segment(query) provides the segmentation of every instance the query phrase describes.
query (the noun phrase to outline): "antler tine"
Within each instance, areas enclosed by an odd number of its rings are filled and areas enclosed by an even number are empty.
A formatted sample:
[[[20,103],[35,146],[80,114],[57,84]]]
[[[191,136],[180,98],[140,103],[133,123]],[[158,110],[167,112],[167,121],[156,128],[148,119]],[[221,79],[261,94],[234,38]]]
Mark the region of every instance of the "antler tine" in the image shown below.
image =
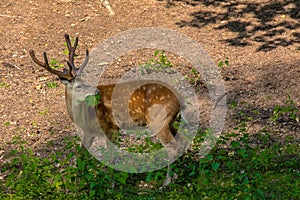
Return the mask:
[[[70,68],[74,71],[74,76],[76,75],[79,69],[80,68],[76,68],[74,62],[74,58],[76,49],[78,45],[78,37],[76,37],[75,41],[74,46],[72,46],[70,38],[68,34],[65,34],[66,44],[67,42],[67,47],[69,51],[69,61],[66,61],[70,63],[68,64]]]
[[[90,51],[86,50],[86,56],[84,61],[79,68],[79,69],[76,75],[80,75],[87,64],[89,60],[89,52]]]
[[[71,67],[70,70],[66,70],[66,69],[62,72],[54,69],[50,67],[47,56],[46,52],[43,53],[44,62],[41,61],[37,59],[33,50],[29,50],[29,53],[31,57],[34,62],[42,67],[51,73],[56,75],[60,77],[65,79],[70,80],[74,77],[73,76],[71,73]]]

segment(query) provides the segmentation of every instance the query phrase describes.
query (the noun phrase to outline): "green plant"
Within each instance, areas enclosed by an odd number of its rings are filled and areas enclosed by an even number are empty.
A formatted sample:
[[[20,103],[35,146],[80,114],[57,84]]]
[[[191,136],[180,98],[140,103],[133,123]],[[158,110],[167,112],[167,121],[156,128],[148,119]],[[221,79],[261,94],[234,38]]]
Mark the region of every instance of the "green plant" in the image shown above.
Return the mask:
[[[40,116],[41,115],[45,115],[49,113],[49,109],[45,109],[41,111],[39,111]]]
[[[51,151],[51,146],[57,142],[49,143],[46,153],[39,155],[29,148],[22,136],[26,134],[14,135],[11,144],[13,149],[6,152],[0,165],[0,199],[127,199],[248,199],[298,199],[299,195],[300,174],[299,170],[300,150],[297,136],[290,136],[284,141],[265,129],[261,130],[254,134],[249,134],[247,112],[238,113],[240,119],[232,131],[222,133],[214,148],[206,155],[198,154],[207,135],[211,133],[212,129],[198,130],[197,134],[193,141],[192,148],[186,152],[170,166],[170,176],[178,177],[169,186],[160,188],[166,177],[167,168],[147,173],[137,174],[117,171],[104,165],[93,157],[80,145],[78,137],[73,138],[69,137],[65,138],[63,142],[64,146],[60,147],[56,144],[55,151]],[[136,153],[154,151],[160,148],[148,137],[142,145],[135,145],[131,151]],[[239,103],[234,103],[233,109],[238,110]],[[178,128],[178,122],[172,125]],[[0,150],[5,148],[1,145]]]
[[[47,87],[53,89],[58,87],[58,83],[56,82],[47,82],[46,85]]]
[[[10,121],[6,121],[5,120],[4,125],[8,126],[6,125],[11,125],[11,122]]]
[[[6,83],[0,83],[0,87],[2,88],[2,87],[7,89],[8,88],[10,87],[10,84]]]
[[[201,77],[200,72],[198,72],[196,68],[192,68],[190,71],[190,73],[187,77],[186,75],[186,80],[190,82],[194,87],[197,87],[201,82]]]
[[[155,151],[160,149],[163,148],[162,144],[158,142],[152,141],[152,139],[148,137],[144,137],[138,138],[140,137],[136,138],[136,142],[139,141],[139,143],[137,144],[129,144],[133,142],[131,141],[125,141],[126,148],[123,149],[127,151],[129,152],[142,153],[150,153],[151,151]]]
[[[236,126],[236,133],[224,133],[215,148],[205,157],[197,158],[196,150],[203,142],[202,138],[209,132],[199,132],[195,139],[198,144],[192,152],[186,153],[171,165],[171,175],[177,174],[178,178],[166,188],[158,189],[165,178],[166,169],[142,174],[133,174],[117,171],[103,165],[78,144],[78,138],[66,138],[64,143],[67,145],[61,151],[57,150],[46,157],[36,156],[32,150],[24,147],[24,141],[19,137],[14,137],[15,148],[10,153],[9,162],[0,164],[0,173],[6,175],[0,186],[0,199],[17,199],[21,198],[32,199],[130,199],[247,199],[270,199],[274,198],[285,199],[297,199],[300,174],[298,167],[300,157],[298,145],[293,144],[282,147],[280,143],[268,144],[270,137],[259,137],[263,141],[264,146],[250,145],[251,139],[244,124]],[[140,187],[141,182],[148,187]],[[226,148],[220,146],[227,143]]]
[[[51,58],[49,64],[51,68],[55,69],[64,67],[64,65],[65,64],[61,63],[54,58]]]
[[[96,94],[94,95],[90,95],[86,97],[85,101],[88,107],[89,106],[94,107],[98,105],[99,104],[101,99],[101,95],[100,94]]]
[[[293,120],[297,122],[299,122],[299,112],[298,108],[297,108],[295,103],[290,97],[290,95],[288,95],[286,100],[283,106],[279,105],[276,105],[273,111],[273,115],[271,116],[271,120],[276,121],[278,121],[280,117],[285,118],[287,118]]]
[[[146,62],[138,66],[142,70],[149,70],[157,72],[164,70],[170,70],[170,69],[173,65],[169,60],[166,55],[165,51],[155,50],[153,56],[149,62]]]
[[[95,197],[100,198],[109,198],[113,185],[115,181],[119,184],[124,185],[128,177],[127,173],[120,172],[120,173],[110,169],[108,170],[99,162],[94,158],[90,156],[88,152],[78,145],[76,140],[72,139],[66,139],[66,143],[67,145],[63,153],[59,152],[49,155],[45,158],[35,156],[32,150],[23,146],[16,137],[16,144],[20,144],[10,153],[11,161],[0,165],[0,172],[5,173],[9,172],[5,179],[3,185],[0,185],[1,191],[7,191],[4,193],[0,192],[1,199],[13,198],[42,199],[54,199],[69,198],[91,199]]]
[[[223,60],[219,61],[218,66],[218,67],[222,69],[226,66],[229,66],[229,58],[227,57],[226,56]]]
[[[38,123],[36,121],[32,121],[31,124],[33,127],[38,127]]]

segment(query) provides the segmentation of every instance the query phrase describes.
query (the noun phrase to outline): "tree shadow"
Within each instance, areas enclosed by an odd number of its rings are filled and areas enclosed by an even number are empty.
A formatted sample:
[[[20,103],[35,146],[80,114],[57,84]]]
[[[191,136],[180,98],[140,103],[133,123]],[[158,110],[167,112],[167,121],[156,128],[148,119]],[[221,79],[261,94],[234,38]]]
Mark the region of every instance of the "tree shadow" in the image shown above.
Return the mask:
[[[199,11],[191,13],[192,19],[188,21],[183,20],[175,24],[181,27],[190,26],[188,27],[202,28],[211,24],[216,24],[215,30],[225,30],[236,34],[236,36],[222,41],[234,46],[248,46],[255,42],[260,44],[256,51],[269,51],[281,46],[284,47],[290,46],[295,44],[300,45],[300,30],[295,30],[300,27],[300,0],[288,0],[280,2],[272,1],[265,3],[237,0],[238,1],[226,0],[192,0],[188,1],[184,0],[178,0],[175,2],[184,2],[192,6],[202,6],[206,11]]]

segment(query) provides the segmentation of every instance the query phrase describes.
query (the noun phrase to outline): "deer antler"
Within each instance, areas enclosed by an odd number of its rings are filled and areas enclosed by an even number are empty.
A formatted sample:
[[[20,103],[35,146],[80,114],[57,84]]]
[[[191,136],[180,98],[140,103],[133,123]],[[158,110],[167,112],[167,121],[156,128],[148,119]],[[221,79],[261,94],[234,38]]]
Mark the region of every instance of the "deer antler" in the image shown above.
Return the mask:
[[[75,38],[75,41],[73,46],[71,45],[71,41],[69,35],[67,34],[65,34],[65,37],[67,45],[69,52],[69,61],[67,61],[67,63],[70,69],[74,72],[74,76],[80,75],[86,65],[87,65],[88,61],[88,57],[89,53],[87,49],[86,51],[86,58],[85,60],[79,68],[76,68],[75,64],[74,63],[75,52],[78,45],[78,37]]]
[[[66,44],[67,42],[67,47],[69,51],[69,61],[67,61],[67,62],[69,69],[64,68],[63,71],[59,71],[54,69],[50,67],[47,56],[46,52],[43,53],[44,62],[41,61],[37,59],[33,50],[30,50],[29,53],[31,57],[35,63],[41,66],[48,71],[53,74],[57,75],[61,79],[71,80],[77,76],[79,76],[88,62],[89,57],[89,53],[87,49],[86,52],[86,56],[85,60],[81,65],[79,68],[76,68],[74,61],[75,51],[78,45],[78,37],[76,37],[74,45],[72,47],[70,38],[68,34],[65,34]],[[73,74],[72,72],[73,70]]]

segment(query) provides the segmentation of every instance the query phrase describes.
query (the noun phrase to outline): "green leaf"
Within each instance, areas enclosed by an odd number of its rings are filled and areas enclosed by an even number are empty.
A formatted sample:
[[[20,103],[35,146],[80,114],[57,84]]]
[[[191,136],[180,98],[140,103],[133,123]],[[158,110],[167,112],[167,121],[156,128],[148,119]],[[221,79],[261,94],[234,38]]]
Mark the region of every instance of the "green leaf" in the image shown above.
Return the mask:
[[[240,143],[236,141],[232,141],[231,144],[232,148],[237,148],[241,146],[241,144]]]
[[[264,196],[264,192],[262,190],[258,189],[256,190],[257,192],[260,196]]]
[[[56,82],[47,82],[46,84],[48,88],[49,88],[53,89],[58,87],[58,83]]]
[[[146,178],[146,182],[149,182],[153,180],[153,176],[152,173],[148,173],[147,177]]]
[[[220,166],[220,164],[218,163],[212,163],[212,167],[214,171],[217,171]]]
[[[88,106],[93,107],[97,106],[100,102],[101,98],[101,95],[99,94],[95,94],[97,95],[90,95],[86,97],[85,101],[87,105]]]

